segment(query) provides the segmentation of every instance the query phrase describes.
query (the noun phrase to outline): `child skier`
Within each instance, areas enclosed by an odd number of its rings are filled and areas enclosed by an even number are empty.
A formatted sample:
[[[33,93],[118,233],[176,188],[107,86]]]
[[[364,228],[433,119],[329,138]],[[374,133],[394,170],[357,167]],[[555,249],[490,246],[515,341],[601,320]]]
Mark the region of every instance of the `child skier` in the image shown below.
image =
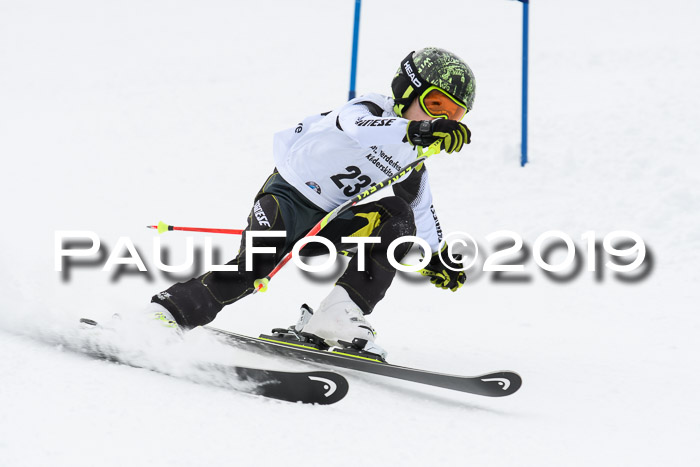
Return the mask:
[[[210,323],[223,308],[254,292],[254,282],[266,276],[297,241],[330,211],[374,184],[395,174],[417,157],[417,146],[426,147],[439,140],[441,149],[451,154],[470,142],[470,130],[460,121],[472,107],[475,93],[475,78],[467,64],[453,53],[437,48],[426,48],[409,54],[402,62],[392,82],[393,98],[377,94],[368,94],[351,100],[336,110],[307,118],[295,127],[275,134],[273,151],[276,167],[255,197],[245,231],[286,231],[286,237],[256,237],[255,247],[275,247],[275,253],[261,253],[253,256],[251,272],[246,270],[245,233],[237,257],[227,264],[238,265],[238,272],[213,271],[173,286],[153,297],[149,312],[167,324],[187,329]],[[429,264],[421,271],[438,287],[455,291],[465,283],[465,274],[447,253],[433,206],[427,171],[424,165],[393,185],[394,195],[354,206],[330,222],[319,234],[342,248],[341,237],[377,237],[379,242],[365,245],[366,261],[364,271],[358,269],[358,254],[354,257],[331,291],[315,312],[307,309],[296,330],[317,335],[331,345],[357,338],[374,343],[375,331],[365,318],[383,297],[396,272],[387,259],[387,247],[394,239],[413,234],[427,241],[434,252]],[[394,252],[399,261],[410,249],[410,243],[403,243]],[[313,253],[312,243],[301,251]]]

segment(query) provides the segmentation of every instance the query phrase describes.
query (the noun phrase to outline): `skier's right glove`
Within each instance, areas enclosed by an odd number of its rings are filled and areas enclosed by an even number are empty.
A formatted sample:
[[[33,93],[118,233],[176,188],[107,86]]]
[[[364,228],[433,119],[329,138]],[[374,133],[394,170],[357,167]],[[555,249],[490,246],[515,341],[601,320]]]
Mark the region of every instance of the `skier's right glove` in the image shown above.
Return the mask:
[[[429,146],[436,141],[441,141],[441,149],[449,153],[461,150],[464,144],[469,144],[471,133],[467,126],[457,121],[440,118],[433,120],[410,121],[407,127],[407,139],[412,145],[425,147]]]
[[[466,275],[465,271],[459,270],[450,270],[446,265],[453,269],[460,269],[463,264],[453,261],[448,252],[447,244],[445,244],[440,252],[434,253],[428,265],[419,271],[424,276],[430,277],[430,282],[437,287],[444,289],[448,289],[454,292],[464,285],[466,279]],[[452,254],[453,258],[457,261],[461,261],[462,257],[460,254]]]

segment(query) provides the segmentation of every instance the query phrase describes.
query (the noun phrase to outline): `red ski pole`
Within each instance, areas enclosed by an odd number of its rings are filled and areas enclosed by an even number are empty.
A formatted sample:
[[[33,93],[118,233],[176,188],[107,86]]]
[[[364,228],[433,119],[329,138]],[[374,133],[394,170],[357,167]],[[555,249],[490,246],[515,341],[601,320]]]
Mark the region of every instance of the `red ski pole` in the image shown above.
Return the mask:
[[[209,228],[189,227],[185,227],[171,226],[161,221],[156,225],[148,225],[147,228],[153,229],[157,229],[158,233],[161,234],[167,231],[184,231],[199,232],[216,233],[237,235],[241,235],[244,230],[240,229],[221,229]]]

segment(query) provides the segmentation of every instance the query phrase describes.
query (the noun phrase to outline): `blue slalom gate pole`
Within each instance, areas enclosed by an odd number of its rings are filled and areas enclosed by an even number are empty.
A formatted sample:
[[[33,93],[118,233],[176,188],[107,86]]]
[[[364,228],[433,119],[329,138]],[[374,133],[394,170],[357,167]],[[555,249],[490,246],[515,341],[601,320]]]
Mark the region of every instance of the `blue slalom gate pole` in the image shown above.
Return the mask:
[[[521,168],[528,162],[527,147],[527,128],[528,106],[528,52],[529,46],[528,42],[529,30],[529,0],[520,0],[523,4],[523,47],[522,70],[522,114],[521,131],[522,135],[521,144]]]
[[[356,97],[356,84],[357,64],[359,33],[361,0],[355,0],[354,26],[353,31],[352,60],[351,61],[350,85],[349,96],[349,100]]]

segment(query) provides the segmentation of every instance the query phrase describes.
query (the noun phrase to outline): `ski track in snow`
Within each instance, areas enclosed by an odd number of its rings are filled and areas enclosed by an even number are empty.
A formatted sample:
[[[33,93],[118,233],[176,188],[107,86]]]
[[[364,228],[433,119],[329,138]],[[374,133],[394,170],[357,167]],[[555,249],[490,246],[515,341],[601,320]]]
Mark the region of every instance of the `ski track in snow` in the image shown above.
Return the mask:
[[[36,1],[0,5],[0,151],[3,161],[0,292],[0,466],[247,465],[357,465],[620,466],[697,465],[700,461],[695,443],[700,424],[698,361],[700,321],[697,313],[700,249],[699,94],[695,80],[700,67],[699,3],[678,0],[560,2],[545,0],[531,2],[530,109],[530,165],[519,168],[521,5],[513,1],[442,1],[439,14],[462,24],[429,32],[400,33],[426,23],[421,2],[363,2],[357,92],[390,92],[389,83],[406,52],[430,45],[451,49],[468,61],[478,80],[475,108],[466,118],[474,140],[461,154],[436,156],[429,161],[435,204],[444,232],[467,231],[489,252],[485,234],[505,229],[520,233],[529,248],[544,231],[561,230],[570,235],[585,255],[582,233],[633,230],[645,240],[654,266],[646,279],[628,284],[605,268],[599,281],[584,267],[567,282],[555,282],[538,270],[531,257],[525,259],[527,283],[495,283],[492,274],[473,273],[458,294],[445,293],[401,273],[370,319],[393,363],[470,376],[506,368],[523,375],[523,387],[514,396],[495,400],[339,370],[351,382],[348,397],[333,406],[308,406],[265,399],[212,384],[214,376],[192,368],[207,361],[296,371],[310,366],[234,350],[195,330],[180,344],[121,336],[110,342],[140,362],[178,377],[93,359],[69,350],[84,338],[76,324],[81,316],[105,322],[115,313],[135,313],[173,280],[154,269],[154,233],[142,227],[158,221],[217,227],[242,228],[254,194],[272,169],[272,132],[294,125],[304,116],[340,105],[347,94],[353,2],[170,2]],[[253,336],[295,322],[298,304],[318,305],[334,282],[330,275],[313,279],[288,265],[270,285],[270,290],[228,308],[212,324]],[[122,235],[132,238],[150,273],[114,274],[96,265],[70,268],[67,280],[54,270],[55,230],[90,230],[97,233],[107,256]],[[172,265],[184,260],[185,235],[161,236]],[[237,237],[211,237],[225,259],[237,252]]]

